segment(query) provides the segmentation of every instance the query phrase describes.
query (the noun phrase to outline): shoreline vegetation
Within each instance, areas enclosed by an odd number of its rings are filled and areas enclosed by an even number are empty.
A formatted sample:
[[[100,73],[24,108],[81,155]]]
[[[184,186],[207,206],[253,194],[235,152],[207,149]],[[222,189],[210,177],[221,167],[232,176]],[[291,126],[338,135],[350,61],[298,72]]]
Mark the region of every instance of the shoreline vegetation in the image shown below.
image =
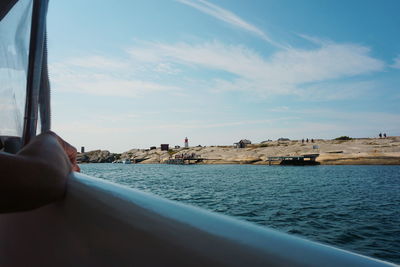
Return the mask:
[[[331,140],[315,139],[314,142],[302,142],[302,140],[274,141],[266,141],[259,144],[250,144],[243,148],[236,148],[233,146],[201,146],[185,148],[174,148],[167,151],[162,151],[159,147],[155,149],[134,149],[121,153],[112,153],[106,150],[98,150],[82,153],[78,153],[77,159],[79,163],[111,163],[117,161],[130,160],[134,163],[141,164],[155,164],[164,163],[169,159],[174,158],[183,154],[188,155],[195,155],[205,159],[195,164],[242,164],[265,165],[269,164],[268,157],[293,156],[300,156],[306,154],[320,154],[316,161],[323,165],[400,165],[400,136],[383,138],[356,138],[348,140]],[[276,161],[271,164],[280,164]]]

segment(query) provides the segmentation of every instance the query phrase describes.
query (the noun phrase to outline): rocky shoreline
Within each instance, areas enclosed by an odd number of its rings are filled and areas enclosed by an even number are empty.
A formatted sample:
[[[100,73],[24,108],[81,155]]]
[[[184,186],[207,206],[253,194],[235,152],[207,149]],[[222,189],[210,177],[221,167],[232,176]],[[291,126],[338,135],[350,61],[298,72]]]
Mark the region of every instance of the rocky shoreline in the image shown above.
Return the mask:
[[[143,164],[151,164],[164,163],[169,159],[184,155],[195,155],[202,158],[197,164],[244,164],[265,165],[269,164],[268,158],[280,156],[300,156],[306,154],[319,154],[317,161],[322,165],[400,165],[400,136],[384,138],[360,138],[349,140],[326,140],[318,139],[308,143],[299,140],[289,141],[272,141],[249,145],[245,148],[236,148],[232,146],[217,146],[195,147],[172,149],[168,151],[163,151],[159,148],[155,149],[132,149],[123,153],[112,153],[106,150],[97,150],[84,153],[78,153],[77,159],[79,163],[106,163],[119,162],[125,160],[129,160],[134,163]],[[273,162],[273,164],[279,164],[279,162]]]

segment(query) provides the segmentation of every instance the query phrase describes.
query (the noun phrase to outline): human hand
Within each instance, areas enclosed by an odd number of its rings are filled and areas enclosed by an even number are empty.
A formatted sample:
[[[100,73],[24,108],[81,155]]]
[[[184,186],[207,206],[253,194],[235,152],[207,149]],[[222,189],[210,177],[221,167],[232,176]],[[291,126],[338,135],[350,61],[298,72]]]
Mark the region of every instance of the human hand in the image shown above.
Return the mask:
[[[2,175],[1,178],[5,177],[5,179],[0,179],[0,213],[30,210],[57,201],[62,200],[65,195],[68,177],[71,171],[80,171],[79,167],[76,162],[76,157],[77,153],[76,149],[53,132],[47,132],[39,135],[34,138],[16,154],[0,153],[0,167]]]
[[[77,151],[75,147],[71,145],[56,134],[53,132],[48,132],[55,137],[61,146],[68,157],[71,164],[71,170],[76,172],[80,172],[80,168],[77,163],[76,159],[77,153]]]

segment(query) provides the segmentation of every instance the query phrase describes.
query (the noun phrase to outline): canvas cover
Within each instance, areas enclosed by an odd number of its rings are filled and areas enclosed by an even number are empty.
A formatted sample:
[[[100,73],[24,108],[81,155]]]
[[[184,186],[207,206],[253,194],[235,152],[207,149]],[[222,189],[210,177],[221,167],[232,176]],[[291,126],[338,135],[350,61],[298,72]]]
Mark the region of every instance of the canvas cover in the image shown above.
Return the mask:
[[[32,0],[26,0],[12,1],[8,0],[1,0],[0,11],[0,135],[5,136],[22,136],[26,93],[26,89],[28,62],[28,58],[30,35],[32,7]]]

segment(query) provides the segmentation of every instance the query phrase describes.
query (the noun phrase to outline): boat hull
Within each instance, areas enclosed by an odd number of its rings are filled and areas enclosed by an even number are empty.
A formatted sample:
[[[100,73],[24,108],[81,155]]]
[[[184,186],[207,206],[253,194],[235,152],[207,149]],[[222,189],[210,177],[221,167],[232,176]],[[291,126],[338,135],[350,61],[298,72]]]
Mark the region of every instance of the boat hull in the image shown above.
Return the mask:
[[[49,205],[33,211],[0,215],[0,266],[177,266],[388,266],[388,263],[313,242],[204,210],[117,185],[106,181],[78,174],[70,176],[65,200],[59,203]]]

